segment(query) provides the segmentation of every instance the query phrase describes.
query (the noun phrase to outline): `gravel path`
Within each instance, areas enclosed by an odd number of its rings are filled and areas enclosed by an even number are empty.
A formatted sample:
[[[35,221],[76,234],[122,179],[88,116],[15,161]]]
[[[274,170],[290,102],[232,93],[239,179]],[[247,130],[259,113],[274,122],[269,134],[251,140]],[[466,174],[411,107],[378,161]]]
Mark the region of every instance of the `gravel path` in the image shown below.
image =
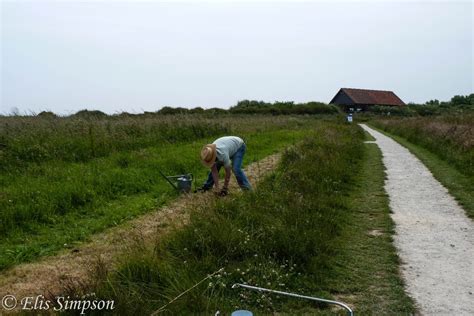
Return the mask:
[[[389,196],[393,219],[396,225],[395,244],[402,262],[401,267],[408,294],[415,300],[421,314],[426,315],[474,315],[474,224],[465,214],[463,210],[443,186],[435,179],[427,168],[410,152],[392,139],[362,124],[360,126],[374,137],[383,154],[383,160],[386,170],[387,178],[385,184],[385,189]]]

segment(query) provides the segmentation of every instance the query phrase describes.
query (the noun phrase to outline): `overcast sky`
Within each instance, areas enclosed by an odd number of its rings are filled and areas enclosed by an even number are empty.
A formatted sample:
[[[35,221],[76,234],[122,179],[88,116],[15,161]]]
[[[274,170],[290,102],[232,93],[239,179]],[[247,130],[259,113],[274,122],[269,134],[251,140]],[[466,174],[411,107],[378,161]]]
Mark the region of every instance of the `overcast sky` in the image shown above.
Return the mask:
[[[455,94],[473,93],[473,5],[471,1],[457,2],[320,2],[197,2],[185,3],[100,1],[96,2],[60,1],[1,1],[1,96],[0,113],[9,113],[16,107],[20,112],[49,110],[62,114],[69,114],[85,108],[102,110],[108,113],[155,111],[163,106],[202,107],[229,107],[241,99],[308,101],[312,100],[328,102],[341,87],[392,90],[406,102],[422,102],[432,99],[448,100]]]

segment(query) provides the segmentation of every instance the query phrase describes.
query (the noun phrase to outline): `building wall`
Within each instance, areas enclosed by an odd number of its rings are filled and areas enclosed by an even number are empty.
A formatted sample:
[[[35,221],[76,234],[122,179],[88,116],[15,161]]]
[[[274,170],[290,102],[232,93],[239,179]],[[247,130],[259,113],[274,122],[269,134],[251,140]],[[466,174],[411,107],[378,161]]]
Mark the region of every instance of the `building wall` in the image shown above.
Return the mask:
[[[335,97],[333,99],[331,103],[339,105],[353,105],[354,103],[351,98],[348,97],[347,94],[342,91],[339,91]]]

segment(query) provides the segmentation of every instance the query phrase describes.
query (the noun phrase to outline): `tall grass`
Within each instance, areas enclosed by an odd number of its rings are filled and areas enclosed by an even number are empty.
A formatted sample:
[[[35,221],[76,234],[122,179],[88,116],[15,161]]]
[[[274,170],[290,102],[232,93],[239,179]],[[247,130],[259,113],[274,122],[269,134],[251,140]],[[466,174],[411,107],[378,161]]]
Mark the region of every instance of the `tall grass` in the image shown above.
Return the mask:
[[[398,119],[382,119],[374,120],[372,124],[389,132],[400,136],[415,144],[419,145],[431,151],[446,161],[453,164],[458,170],[470,176],[474,176],[474,114],[466,115],[451,115],[435,117],[422,117]]]
[[[152,115],[88,117],[84,118],[72,117],[39,116],[33,117],[0,117],[0,171],[9,173],[20,171],[30,163],[41,163],[49,161],[79,162],[83,163],[95,158],[108,156],[113,153],[133,150],[166,144],[174,144],[217,135],[265,130],[297,127],[302,125],[309,118],[282,117],[272,118],[264,116],[243,117],[236,115],[231,116],[227,115],[218,116],[181,114],[183,115]]]
[[[47,118],[37,117],[0,117],[0,167],[2,171],[9,172],[24,166],[29,162],[39,163],[50,161],[85,162],[98,157],[103,157],[115,152],[130,150],[163,144],[170,144],[226,133],[230,130],[229,124],[209,119],[172,116],[170,117],[135,117],[121,118],[113,117],[82,119],[54,117]]]
[[[224,267],[224,270],[168,306],[164,315],[214,314],[217,310],[226,313],[238,308],[248,308],[259,314],[290,311],[303,307],[302,302],[231,289],[233,283],[244,283],[282,290],[327,296],[323,289],[332,271],[333,257],[344,244],[340,237],[343,227],[349,225],[348,204],[348,193],[354,184],[354,178],[362,157],[362,132],[354,126],[327,123],[321,124],[298,145],[288,149],[284,154],[278,170],[264,181],[255,192],[219,201],[211,205],[204,205],[193,212],[188,225],[174,231],[153,245],[138,244],[123,259],[116,271],[98,275],[98,281],[92,290],[100,296],[114,299],[118,304],[116,314],[147,314],[158,308],[198,282],[203,276]]]

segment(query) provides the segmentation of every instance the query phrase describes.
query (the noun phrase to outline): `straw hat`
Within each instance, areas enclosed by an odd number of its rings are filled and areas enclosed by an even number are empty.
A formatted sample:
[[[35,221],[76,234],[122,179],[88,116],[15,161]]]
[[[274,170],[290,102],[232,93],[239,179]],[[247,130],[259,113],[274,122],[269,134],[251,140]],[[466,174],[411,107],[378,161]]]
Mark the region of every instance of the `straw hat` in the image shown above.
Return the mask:
[[[215,163],[216,158],[217,154],[216,149],[216,145],[214,144],[208,144],[204,146],[203,147],[200,154],[201,158],[201,161],[205,166],[210,167]]]

